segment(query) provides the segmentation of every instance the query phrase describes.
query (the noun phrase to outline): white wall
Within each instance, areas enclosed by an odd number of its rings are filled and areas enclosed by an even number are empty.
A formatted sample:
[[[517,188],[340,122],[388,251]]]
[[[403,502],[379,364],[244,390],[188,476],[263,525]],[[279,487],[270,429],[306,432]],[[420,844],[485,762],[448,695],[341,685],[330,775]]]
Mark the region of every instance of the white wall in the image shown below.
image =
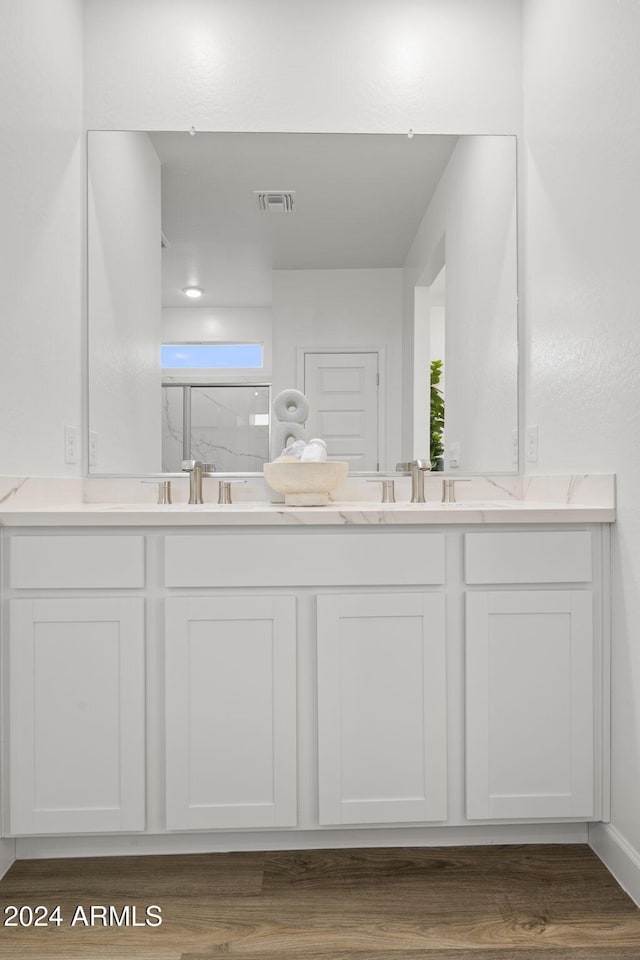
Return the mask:
[[[88,128],[173,129],[254,130],[403,132],[411,127],[418,132],[518,132],[521,121],[521,4],[510,0],[222,0],[86,0],[86,117]]]
[[[402,269],[387,269],[307,270],[281,270],[273,272],[273,396],[283,389],[297,386],[297,349],[303,347],[318,350],[333,348],[386,348],[386,370],[381,374],[385,381],[387,436],[386,453],[381,456],[381,468],[393,469],[399,458],[399,432],[396,426],[399,422],[401,411],[402,321]]]
[[[640,858],[640,271],[638,265],[638,225],[640,221],[640,55],[640,5],[632,0],[525,0],[526,239],[527,422],[539,424],[539,460],[535,472],[616,472],[618,476],[618,519],[613,535],[612,824]]]
[[[67,466],[64,462],[64,423],[81,427],[81,327],[82,95],[82,5],[80,0],[52,0],[44,5],[36,0],[5,0],[0,6],[0,36],[3,40],[0,61],[0,140],[2,229],[0,236],[0,286],[2,293],[0,368],[0,475],[72,475],[80,473],[83,465]],[[0,839],[0,876],[14,859],[15,841]]]
[[[447,385],[445,428],[445,470],[447,448],[455,441],[460,447],[459,471],[480,473],[512,470],[512,434],[518,425],[517,390],[517,291],[515,141],[508,137],[466,137],[459,140],[422,221],[404,265],[404,336],[406,345],[413,343],[414,289],[417,284],[431,284],[445,262],[447,272],[445,358]],[[421,453],[412,448],[413,368],[405,361],[403,376],[403,460]]]
[[[82,50],[83,6],[81,0],[5,0],[0,5],[0,34],[3,54],[0,58],[0,140],[2,228],[0,232],[0,285],[2,292],[0,371],[0,475],[78,475],[83,472],[81,458],[77,465],[64,464],[64,424],[76,426],[82,436],[81,362],[82,358],[83,141],[82,134]]]
[[[91,469],[98,473],[160,472],[161,468],[161,380],[160,357],[161,323],[161,232],[160,163],[147,134],[132,132],[89,142],[88,219],[89,229],[88,261],[90,282],[88,297],[90,324],[89,349],[89,428],[97,434],[97,458]]]

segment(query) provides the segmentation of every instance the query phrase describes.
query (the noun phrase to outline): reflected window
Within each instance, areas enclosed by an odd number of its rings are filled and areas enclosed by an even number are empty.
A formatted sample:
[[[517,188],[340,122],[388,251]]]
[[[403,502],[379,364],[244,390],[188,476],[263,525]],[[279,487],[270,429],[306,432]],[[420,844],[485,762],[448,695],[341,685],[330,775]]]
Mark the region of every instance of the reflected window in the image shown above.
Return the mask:
[[[163,369],[232,369],[263,368],[263,345],[252,343],[235,344],[211,343],[194,343],[190,344],[162,344],[161,364]]]

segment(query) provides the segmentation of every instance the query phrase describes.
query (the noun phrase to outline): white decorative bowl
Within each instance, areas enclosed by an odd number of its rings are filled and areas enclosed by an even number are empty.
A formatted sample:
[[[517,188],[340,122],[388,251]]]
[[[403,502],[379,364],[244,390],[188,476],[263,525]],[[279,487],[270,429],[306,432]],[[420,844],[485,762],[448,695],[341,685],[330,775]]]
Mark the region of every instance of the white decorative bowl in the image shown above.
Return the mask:
[[[347,477],[348,463],[341,461],[313,461],[279,462],[264,463],[264,474],[266,482],[274,491],[285,494],[285,504],[295,506],[315,506],[326,505],[329,501],[329,492],[341,486]]]

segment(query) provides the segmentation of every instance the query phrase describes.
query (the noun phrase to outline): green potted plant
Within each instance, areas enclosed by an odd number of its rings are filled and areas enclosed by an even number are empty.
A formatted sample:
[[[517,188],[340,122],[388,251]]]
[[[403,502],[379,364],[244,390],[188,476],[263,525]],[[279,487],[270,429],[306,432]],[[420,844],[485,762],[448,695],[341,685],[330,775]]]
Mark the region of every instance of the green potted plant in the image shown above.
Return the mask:
[[[437,386],[441,381],[443,361],[434,359],[431,363],[430,386],[430,447],[431,467],[432,471],[443,471],[444,465],[444,451],[443,440],[445,409],[444,398],[441,390]]]

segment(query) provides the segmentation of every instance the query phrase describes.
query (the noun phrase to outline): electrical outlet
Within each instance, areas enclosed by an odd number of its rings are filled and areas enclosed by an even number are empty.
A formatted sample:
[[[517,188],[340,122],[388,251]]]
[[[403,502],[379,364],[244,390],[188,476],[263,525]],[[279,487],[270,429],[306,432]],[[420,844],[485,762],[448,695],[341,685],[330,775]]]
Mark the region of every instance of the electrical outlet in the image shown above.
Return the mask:
[[[91,430],[89,433],[89,467],[97,467],[97,446],[98,436],[96,431]]]
[[[78,460],[78,444],[77,427],[66,425],[64,429],[64,439],[65,461],[66,464],[77,464]]]
[[[527,462],[538,462],[538,425],[531,425],[527,427],[526,434],[526,458]]]
[[[458,468],[460,463],[460,443],[456,441],[451,443],[447,446],[446,463],[447,468]]]

